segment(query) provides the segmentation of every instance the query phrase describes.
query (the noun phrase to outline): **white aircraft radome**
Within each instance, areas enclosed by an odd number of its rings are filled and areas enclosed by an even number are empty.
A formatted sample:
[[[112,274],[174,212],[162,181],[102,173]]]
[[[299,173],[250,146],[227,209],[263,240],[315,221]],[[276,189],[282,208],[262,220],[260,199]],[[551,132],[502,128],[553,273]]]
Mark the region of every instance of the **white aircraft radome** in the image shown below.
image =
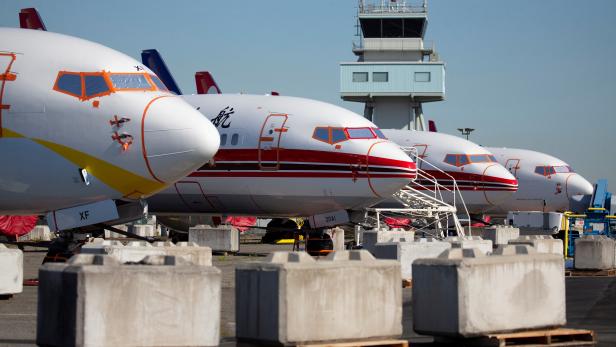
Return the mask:
[[[190,173],[213,157],[219,146],[219,136],[214,126],[181,98],[170,93],[153,73],[139,62],[119,52],[98,44],[70,36],[29,29],[0,28],[0,172],[0,214],[39,214],[107,200],[123,200],[134,201],[152,195]]]

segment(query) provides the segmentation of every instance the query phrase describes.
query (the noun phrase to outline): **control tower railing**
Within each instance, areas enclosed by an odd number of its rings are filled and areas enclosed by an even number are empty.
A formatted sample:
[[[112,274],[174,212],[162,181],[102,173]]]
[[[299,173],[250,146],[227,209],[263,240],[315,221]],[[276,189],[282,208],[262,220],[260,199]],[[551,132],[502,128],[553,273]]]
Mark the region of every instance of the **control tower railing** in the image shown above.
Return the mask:
[[[427,0],[413,1],[409,1],[401,0],[397,1],[385,0],[359,0],[359,13],[362,14],[391,13],[427,13]]]

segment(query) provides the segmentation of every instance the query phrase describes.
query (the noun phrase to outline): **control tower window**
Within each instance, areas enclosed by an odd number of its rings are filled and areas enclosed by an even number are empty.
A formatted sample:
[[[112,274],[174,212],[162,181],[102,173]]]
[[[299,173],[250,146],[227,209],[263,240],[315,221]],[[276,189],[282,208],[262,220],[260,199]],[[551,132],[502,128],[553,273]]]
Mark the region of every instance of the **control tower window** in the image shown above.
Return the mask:
[[[373,72],[373,82],[388,82],[388,72]]]
[[[430,72],[415,72],[414,75],[414,81],[417,82],[429,82],[431,81],[431,77]]]
[[[366,72],[353,72],[353,82],[368,82],[368,73]]]
[[[424,18],[360,18],[360,23],[362,31],[363,37],[368,38],[422,38],[426,22]]]

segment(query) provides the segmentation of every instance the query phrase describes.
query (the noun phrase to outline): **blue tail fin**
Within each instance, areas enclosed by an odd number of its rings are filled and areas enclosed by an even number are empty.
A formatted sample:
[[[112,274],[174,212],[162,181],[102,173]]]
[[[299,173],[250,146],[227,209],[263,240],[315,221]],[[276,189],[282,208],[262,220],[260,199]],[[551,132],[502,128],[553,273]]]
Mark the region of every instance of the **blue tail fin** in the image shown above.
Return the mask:
[[[179,88],[161,56],[156,49],[150,49],[146,50],[143,50],[141,54],[142,59],[142,63],[152,70],[162,81],[169,90],[174,93],[178,95],[182,94]]]

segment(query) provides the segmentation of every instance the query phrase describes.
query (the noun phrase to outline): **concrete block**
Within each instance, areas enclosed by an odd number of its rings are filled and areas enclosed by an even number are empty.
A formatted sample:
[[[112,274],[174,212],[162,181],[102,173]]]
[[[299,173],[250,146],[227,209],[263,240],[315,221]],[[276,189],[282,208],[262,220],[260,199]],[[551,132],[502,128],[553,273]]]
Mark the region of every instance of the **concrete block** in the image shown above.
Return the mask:
[[[477,248],[485,254],[491,253],[493,249],[491,240],[486,240],[478,236],[464,236],[462,237],[448,237],[444,239],[447,242],[451,243],[453,248]]]
[[[615,261],[616,245],[614,240],[603,235],[590,235],[588,236],[584,236],[575,240],[574,267],[576,269],[610,269],[616,267]]]
[[[109,230],[105,230],[104,233],[104,237],[107,238],[126,238],[126,236],[122,234],[116,233]],[[123,224],[119,225],[115,225],[112,227],[114,227],[121,230],[126,232],[129,229],[127,225]]]
[[[201,246],[211,247],[212,251],[227,252],[239,252],[239,230],[230,226],[211,227],[206,225],[198,225],[189,229],[189,242],[193,242]]]
[[[425,258],[435,258],[445,251],[451,248],[451,243],[440,241],[430,238],[420,238],[422,239],[407,241],[403,239],[397,242],[376,243],[373,253],[376,258],[383,259],[390,259],[399,260],[401,267],[401,274],[403,279],[412,279],[412,264],[416,259]]]
[[[155,235],[156,227],[155,225],[147,224],[133,224],[131,228],[131,232],[139,236],[146,237],[154,237]]]
[[[198,266],[171,256],[150,256],[137,265],[120,265],[118,261],[108,256],[79,254],[73,257],[65,264],[44,264],[39,271],[37,330],[37,344],[51,346],[219,346],[221,297],[221,271],[213,267]]]
[[[557,327],[566,324],[564,262],[562,255],[538,253],[528,245],[499,246],[493,255],[486,256],[478,249],[453,248],[435,259],[417,259],[413,265],[413,286],[412,301],[414,330],[421,334],[470,337],[509,331]]]
[[[169,241],[165,242],[156,242],[153,244],[154,248],[162,248],[165,255],[180,257],[194,264],[204,266],[212,266],[212,251],[210,247],[200,246],[192,242],[179,242],[176,244]]]
[[[491,240],[494,246],[499,245],[504,245],[508,244],[509,240],[515,239],[519,237],[520,233],[519,229],[514,227],[503,225],[493,226],[484,228],[482,237],[485,239]]]
[[[165,250],[159,247],[155,248],[149,243],[145,241],[131,241],[125,246],[119,241],[96,239],[93,242],[85,244],[81,249],[81,254],[89,254],[110,255],[121,263],[125,263],[129,262],[136,263],[151,255],[166,255]]]
[[[51,233],[50,228],[46,225],[39,225],[34,227],[32,231],[27,234],[23,235],[18,238],[18,241],[50,241],[54,235]]]
[[[393,229],[379,229],[375,230],[363,231],[362,236],[362,247],[368,251],[373,252],[375,244],[379,243],[388,242],[395,242],[401,239],[409,240],[413,240],[415,235],[414,231],[407,231],[403,229],[399,228]]]
[[[336,251],[340,251],[345,250],[345,230],[339,227],[335,228],[325,230],[325,234],[326,232],[331,237],[333,245],[333,250]]]
[[[525,235],[509,241],[509,244],[516,245],[520,244],[524,244],[532,246],[540,253],[547,253],[556,254],[564,256],[563,241],[559,239],[555,239],[549,235]]]
[[[0,243],[0,295],[4,295],[21,293],[23,290],[23,252],[18,249],[9,248]]]
[[[367,250],[334,252],[318,262],[303,252],[274,252],[265,261],[239,265],[236,270],[236,336],[239,340],[287,345],[315,342],[354,340],[382,337],[399,337],[402,332],[402,299],[400,269],[398,262],[387,260],[376,260]]]

